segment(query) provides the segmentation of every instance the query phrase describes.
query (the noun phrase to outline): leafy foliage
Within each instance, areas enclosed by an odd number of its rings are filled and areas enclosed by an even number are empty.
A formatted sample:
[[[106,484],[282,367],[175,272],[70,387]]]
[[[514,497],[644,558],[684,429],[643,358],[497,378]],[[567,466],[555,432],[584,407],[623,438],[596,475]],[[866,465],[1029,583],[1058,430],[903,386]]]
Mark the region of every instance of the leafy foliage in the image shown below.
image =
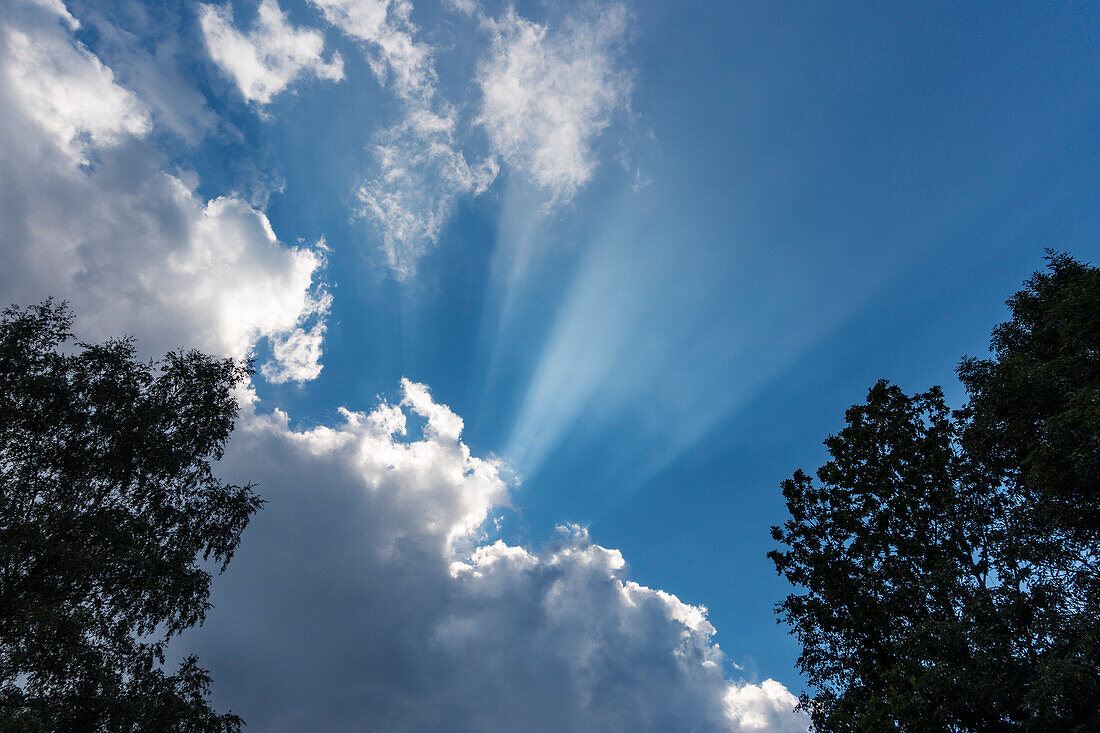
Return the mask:
[[[993,331],[991,359],[964,358],[958,375],[971,396],[967,448],[1001,477],[1013,483],[1042,514],[1031,515],[1037,526],[1095,542],[1100,534],[1100,404],[1100,268],[1084,265],[1065,255],[1051,254],[1049,272],[1038,272],[1008,302],[1013,318]]]
[[[883,380],[870,389],[866,403],[847,410],[845,429],[825,442],[832,459],[817,471],[817,482],[800,471],[781,485],[791,518],[771,533],[785,548],[769,553],[779,572],[805,592],[790,594],[777,608],[802,643],[799,665],[817,694],[802,698],[818,731],[1100,731],[1100,576],[1097,526],[1100,504],[1100,270],[1051,253],[1049,271],[1038,273],[1009,302],[1013,318],[993,331],[993,359],[963,359],[958,372],[972,399],[964,410],[949,411],[939,388],[911,396]]]
[[[23,310],[8,308],[0,323],[0,730],[133,731],[238,731],[243,723],[233,714],[218,715],[208,706],[209,676],[189,657],[173,675],[162,670],[167,640],[202,621],[207,611],[211,576],[203,561],[226,567],[252,514],[262,505],[250,486],[223,485],[213,474],[210,462],[220,458],[238,409],[232,389],[248,377],[250,366],[189,351],[169,353],[162,362],[138,363],[132,339],[111,340],[97,345],[71,343],[71,317],[65,306],[48,302]]]

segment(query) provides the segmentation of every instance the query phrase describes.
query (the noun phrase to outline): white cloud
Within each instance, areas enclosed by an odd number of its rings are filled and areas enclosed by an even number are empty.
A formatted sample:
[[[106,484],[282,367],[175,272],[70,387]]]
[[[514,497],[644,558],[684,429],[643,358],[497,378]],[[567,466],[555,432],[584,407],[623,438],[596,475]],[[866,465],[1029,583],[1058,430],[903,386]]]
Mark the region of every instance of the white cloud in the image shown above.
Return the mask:
[[[477,79],[483,95],[479,121],[488,134],[493,150],[509,165],[523,171],[531,180],[550,194],[554,203],[567,200],[590,179],[597,164],[593,144],[600,133],[608,127],[614,113],[628,107],[632,84],[629,74],[620,68],[620,52],[628,27],[628,13],[620,3],[603,7],[591,6],[588,11],[567,20],[560,28],[552,31],[545,26],[522,18],[511,8],[500,20],[483,19],[491,37],[491,51],[479,68]]]
[[[271,338],[271,343],[273,356],[272,360],[262,365],[261,372],[268,381],[277,384],[290,381],[303,382],[317,378],[321,372],[322,344],[327,325],[325,320],[331,305],[331,294],[322,292],[305,307],[315,317],[309,329],[299,325],[288,332],[275,333]],[[298,321],[305,320],[306,313],[299,315]]]
[[[69,11],[62,0],[28,0],[27,4],[36,5],[49,11],[61,20],[73,31],[77,30],[80,26],[79,22]]]
[[[284,413],[261,414],[249,403],[223,465],[230,481],[257,481],[268,503],[251,526],[226,582],[214,585],[216,611],[192,642],[217,682],[216,691],[255,727],[273,731],[314,730],[624,730],[805,731],[805,718],[790,712],[796,701],[779,683],[730,682],[705,609],[630,580],[622,553],[595,544],[582,527],[566,526],[546,547],[530,548],[490,540],[486,527],[493,507],[509,502],[502,465],[473,455],[461,438],[462,420],[421,385],[404,379],[398,403],[381,402],[371,413],[342,410],[343,424],[295,431]],[[410,434],[410,415],[424,418],[423,430]]]
[[[805,717],[791,715],[790,711],[798,703],[798,699],[780,683],[769,678],[758,685],[730,685],[725,696],[728,717],[742,731],[759,731],[769,733],[803,733],[806,729]]]
[[[275,0],[263,0],[258,9],[257,19],[251,31],[244,35],[234,26],[231,6],[202,5],[200,20],[206,42],[212,58],[236,84],[247,101],[267,104],[299,77],[310,73],[319,79],[337,81],[344,78],[343,62],[338,52],[333,53],[330,61],[323,59],[324,39],[320,31],[293,27]]]
[[[372,70],[383,84],[389,83],[402,100],[416,99],[425,104],[435,92],[436,77],[431,50],[427,45],[414,39],[417,29],[411,20],[412,4],[409,0],[308,0],[321,11],[326,20],[348,35],[368,44],[368,57]]]
[[[455,142],[455,111],[437,96],[437,77],[430,47],[416,40],[417,29],[411,20],[412,4],[406,0],[310,0],[323,14],[326,19],[349,36],[363,42],[372,70],[381,83],[390,87],[402,104],[402,120],[376,135],[373,147],[378,168],[376,175],[361,182],[357,190],[358,214],[376,223],[382,239],[382,251],[387,264],[401,279],[414,274],[417,261],[433,246],[459,195],[483,192],[499,171],[493,159],[471,167]]]
[[[56,32],[30,33],[8,23],[3,29],[5,85],[12,91],[11,101],[30,118],[77,164],[86,164],[89,149],[96,146],[114,145],[123,137],[144,135],[152,128],[148,110],[133,93],[115,84],[113,72],[81,45],[75,44],[57,27]],[[65,8],[56,3],[45,6],[57,21],[63,21],[74,31],[79,24]]]
[[[469,16],[473,16],[477,11],[479,6],[477,0],[446,0],[446,5],[456,12]]]
[[[495,160],[490,159],[471,167],[455,145],[454,118],[448,109],[441,115],[426,108],[414,108],[407,111],[402,122],[377,136],[374,146],[378,175],[361,183],[356,192],[360,205],[357,213],[373,220],[379,227],[382,238],[382,249],[386,262],[399,277],[407,277],[415,273],[417,262],[436,242],[460,195],[481,193],[492,183],[499,170]]]
[[[568,527],[544,548],[491,542],[485,525],[493,508],[510,503],[503,465],[473,454],[462,440],[463,420],[418,384],[403,380],[400,400],[363,413],[344,409],[340,425],[295,429],[281,411],[261,413],[249,398],[221,469],[228,480],[257,481],[269,503],[253,522],[225,581],[214,585],[216,613],[190,639],[213,672],[219,708],[234,708],[260,730],[563,730],[752,730],[764,721],[778,730],[802,730],[803,722],[783,709],[790,700],[778,683],[733,684],[723,674],[723,659],[704,609],[630,580],[622,553],[596,545],[582,528]],[[262,368],[272,381],[316,377],[330,298],[317,282],[325,247],[289,247],[278,240],[265,214],[233,195],[204,201],[184,178],[164,171],[164,157],[150,144],[148,107],[71,35],[76,24],[59,4],[13,4],[0,26],[0,212],[0,290],[5,300],[30,303],[52,294],[72,301],[81,335],[90,339],[129,332],[151,351],[185,345],[240,357],[263,338],[271,340],[274,361]],[[77,86],[92,97],[66,95]],[[410,425],[423,422],[423,430],[410,436]]]
[[[474,537],[493,506],[507,503],[507,489],[497,462],[474,457],[460,439],[463,421],[447,407],[435,402],[425,386],[405,379],[401,380],[402,398],[396,406],[382,401],[370,414],[341,409],[344,423],[335,427],[322,426],[298,432],[289,428],[289,417],[280,411],[265,415],[246,405],[241,431],[279,444],[289,451],[288,462],[304,458],[327,460],[342,469],[349,469],[362,489],[368,492],[380,520],[373,522],[375,549],[389,554],[400,537],[432,549],[434,562],[451,561],[464,543]],[[424,419],[423,436],[418,440],[406,440],[407,428],[406,410]]]
[[[369,64],[380,83],[389,87],[401,103],[401,120],[376,135],[373,144],[378,173],[362,181],[355,192],[359,203],[357,213],[377,225],[386,263],[400,279],[414,275],[418,260],[435,244],[460,195],[481,194],[492,182],[500,169],[494,158],[470,166],[456,139],[457,112],[440,98],[432,48],[415,38],[419,30],[411,20],[412,4],[407,0],[310,0],[332,24],[349,36],[363,43]]]
[[[81,5],[83,22],[96,36],[96,55],[117,74],[117,83],[133,91],[149,109],[155,128],[172,132],[187,145],[195,145],[218,125],[218,117],[209,107],[190,72],[208,55],[202,44],[195,48],[190,37],[181,36],[180,29],[186,27],[195,9],[167,3],[140,6],[121,3],[103,5]]]
[[[131,333],[151,352],[187,345],[224,355],[245,356],[262,337],[286,341],[300,328],[316,330],[327,309],[327,297],[316,281],[324,258],[312,248],[286,246],[277,240],[265,215],[237,197],[221,197],[205,203],[181,177],[162,171],[163,156],[145,139],[151,125],[141,99],[115,82],[113,72],[70,35],[73,25],[56,8],[14,3],[0,30],[0,103],[6,112],[0,122],[0,249],[6,265],[0,269],[0,290],[8,302],[32,303],[50,295],[70,300],[87,339]],[[319,349],[302,355],[301,350],[287,351],[274,360],[299,376],[318,369]]]
[[[492,154],[478,163],[469,163],[459,132],[462,111],[441,98],[433,48],[418,39],[410,0],[309,0],[331,24],[362,43],[373,72],[401,103],[401,119],[375,136],[373,146],[378,172],[359,183],[357,213],[377,225],[385,261],[400,279],[414,275],[418,261],[434,246],[460,198],[484,192],[497,177],[503,163],[520,171],[549,195],[549,205],[565,202],[590,179],[596,166],[595,139],[611,123],[614,113],[627,108],[632,85],[628,74],[619,68],[620,52],[629,21],[623,5],[595,6],[569,19],[557,30],[523,19],[511,8],[497,21],[481,15],[481,25],[490,38],[490,50],[478,67],[477,80],[483,97],[476,123],[486,130]],[[471,16],[478,12],[477,4],[465,1],[452,4],[458,12]]]

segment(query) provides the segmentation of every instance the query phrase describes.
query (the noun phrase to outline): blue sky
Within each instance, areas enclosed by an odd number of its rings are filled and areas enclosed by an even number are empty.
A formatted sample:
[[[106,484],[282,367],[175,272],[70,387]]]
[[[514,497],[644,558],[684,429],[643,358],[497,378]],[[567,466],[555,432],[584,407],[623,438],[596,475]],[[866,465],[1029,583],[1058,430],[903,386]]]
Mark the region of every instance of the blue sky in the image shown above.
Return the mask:
[[[432,399],[464,420],[461,442],[472,456],[497,460],[508,498],[493,490],[480,543],[527,549],[549,565],[557,525],[587,526],[592,548],[618,548],[630,569],[610,574],[706,608],[716,634],[698,637],[722,645],[721,678],[743,693],[719,724],[685,712],[681,722],[751,731],[751,706],[768,702],[767,730],[799,729],[766,679],[800,693],[795,647],[771,609],[788,590],[770,567],[768,527],[784,519],[779,481],[823,461],[821,442],[878,377],[913,391],[939,383],[958,405],[953,369],[961,355],[981,352],[1010,295],[1051,247],[1095,260],[1100,219],[1100,11],[1089,3],[570,3],[280,1],[260,3],[53,3],[13,2],[6,45],[5,105],[21,114],[4,131],[8,171],[55,145],[57,175],[5,184],[4,248],[15,263],[0,287],[9,302],[53,294],[72,300],[92,333],[133,332],[155,349],[185,343],[232,354],[253,350],[260,364],[249,421],[286,411],[282,449],[257,441],[226,470],[267,470],[296,445],[345,420],[337,408],[370,412],[381,399],[406,406],[410,426],[432,425],[431,410],[402,391],[401,378],[429,386]],[[266,715],[230,659],[241,619],[255,610],[238,590],[289,594],[308,573],[280,575],[267,566],[286,536],[294,547],[316,548],[342,519],[321,489],[307,528],[271,506],[244,538],[241,563],[216,584],[214,613],[194,643],[214,672],[216,698],[275,731],[293,716]],[[26,200],[56,209],[91,192],[103,201],[53,225]],[[46,95],[51,79],[63,88],[105,88],[91,102]],[[385,727],[416,727],[398,713],[373,710]],[[505,717],[469,718],[470,728],[505,727]],[[113,249],[119,236],[143,242],[136,254]],[[46,243],[61,230],[73,238],[72,250]],[[303,488],[270,488],[292,506]],[[231,256],[222,251],[235,237],[248,244]],[[382,560],[363,569],[390,577]],[[183,188],[154,196],[167,179]],[[181,245],[202,240],[201,256]]]

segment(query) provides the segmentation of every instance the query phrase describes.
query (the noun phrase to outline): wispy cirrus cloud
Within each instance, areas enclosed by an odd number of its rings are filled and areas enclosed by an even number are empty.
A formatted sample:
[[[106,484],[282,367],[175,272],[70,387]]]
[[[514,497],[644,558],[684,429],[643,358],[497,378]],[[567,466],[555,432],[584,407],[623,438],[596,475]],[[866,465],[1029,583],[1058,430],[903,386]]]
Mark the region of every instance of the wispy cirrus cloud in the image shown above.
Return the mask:
[[[203,5],[200,12],[201,27],[212,59],[235,84],[247,101],[262,105],[267,104],[300,77],[310,75],[322,80],[337,81],[344,79],[343,61],[338,52],[333,52],[327,61],[324,57],[324,37],[320,31],[292,26],[276,0],[262,0],[253,27],[245,34],[235,27],[231,6]]]
[[[409,100],[416,98],[426,102],[434,95],[437,78],[434,66],[432,48],[416,38],[418,30],[411,20],[413,6],[409,0],[309,0],[310,4],[320,10],[326,20],[347,35],[366,44],[367,57],[373,72],[381,83],[389,85],[400,99]]]
[[[377,175],[362,182],[356,192],[360,204],[359,213],[374,220],[380,227],[383,237],[383,251],[387,263],[399,278],[405,278],[415,273],[418,260],[434,245],[448,220],[459,197],[466,194],[478,195],[486,190],[498,174],[499,166],[491,157],[471,167],[462,152],[456,148],[455,117],[447,107],[439,112],[424,107],[409,110],[401,122],[377,135],[373,147],[378,167]]]
[[[622,57],[631,18],[622,3],[590,4],[553,27],[526,19],[509,6],[499,17],[489,16],[473,2],[458,3],[455,8],[474,21],[467,30],[476,43],[485,44],[473,79],[479,96],[454,104],[442,93],[436,68],[437,50],[421,37],[410,0],[307,0],[328,23],[359,44],[374,76],[398,101],[397,119],[369,135],[375,166],[354,189],[354,213],[376,226],[384,262],[401,280],[413,275],[421,258],[433,248],[459,200],[486,192],[503,168],[532,183],[545,198],[544,211],[568,202],[592,177],[599,164],[597,141],[617,117],[628,114],[633,83]],[[230,6],[202,5],[201,22],[210,55],[249,101],[264,106],[301,76],[335,80],[343,78],[343,64],[339,52],[324,60],[324,39],[319,30],[293,27],[274,0],[263,0],[252,28],[246,34],[236,29]],[[472,136],[482,133],[488,143],[487,154],[471,157],[466,150]]]
[[[407,0],[309,0],[329,22],[362,44],[371,69],[380,83],[391,90],[400,103],[400,120],[375,134],[371,143],[377,167],[376,172],[362,181],[355,192],[358,203],[357,213],[378,226],[385,262],[400,279],[414,275],[418,261],[435,244],[459,197],[483,193],[496,177],[500,167],[492,158],[470,165],[458,139],[458,110],[440,96],[433,49],[418,38],[419,30],[412,20],[412,3]]]
[[[512,7],[499,19],[483,18],[482,23],[490,37],[490,51],[479,65],[477,80],[482,96],[477,122],[486,130],[493,152],[549,194],[552,204],[569,200],[592,176],[599,162],[593,148],[597,138],[611,123],[613,115],[628,110],[632,86],[631,75],[622,67],[622,53],[630,19],[624,6],[617,3],[605,6],[590,6],[579,14],[567,18],[560,28],[553,29],[520,17]]]
[[[374,75],[401,102],[399,120],[372,136],[377,170],[357,187],[358,213],[378,226],[386,263],[402,279],[415,273],[417,262],[435,245],[455,206],[464,196],[478,196],[490,187],[503,167],[511,169],[548,196],[547,207],[565,203],[591,178],[598,164],[595,143],[616,115],[628,110],[632,84],[621,57],[630,19],[623,5],[591,6],[554,28],[527,20],[509,8],[498,20],[477,12],[475,5],[458,8],[480,20],[470,31],[480,43],[488,41],[474,77],[480,97],[454,106],[442,95],[436,70],[436,50],[419,38],[409,0],[309,0],[329,22],[362,44]],[[463,148],[474,130],[485,132],[490,154],[473,163]]]

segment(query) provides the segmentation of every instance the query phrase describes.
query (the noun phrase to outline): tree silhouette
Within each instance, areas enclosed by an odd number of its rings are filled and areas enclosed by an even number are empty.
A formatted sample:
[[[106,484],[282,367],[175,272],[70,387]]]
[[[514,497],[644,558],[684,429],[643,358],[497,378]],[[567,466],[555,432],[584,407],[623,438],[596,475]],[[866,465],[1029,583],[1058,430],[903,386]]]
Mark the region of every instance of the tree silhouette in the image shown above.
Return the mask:
[[[239,731],[243,722],[235,715],[214,713],[207,701],[210,679],[191,656],[171,675],[162,669],[168,639],[204,620],[212,577],[203,563],[226,567],[252,514],[262,505],[250,487],[223,484],[212,473],[211,462],[220,458],[238,410],[233,389],[247,379],[251,365],[212,358],[196,351],[168,353],[161,362],[138,362],[131,339],[110,340],[100,344],[72,343],[71,315],[66,307],[49,301],[26,309],[7,308],[0,322],[0,729],[66,731]]]
[[[1100,340],[1100,270],[1051,252],[1047,271],[1035,274],[1008,302],[1013,318],[994,329],[991,359],[963,359],[958,373],[971,398],[964,410],[949,411],[939,388],[910,396],[883,380],[869,390],[867,401],[848,410],[844,430],[824,442],[832,459],[817,471],[817,482],[800,471],[781,485],[791,518],[771,532],[786,548],[769,553],[779,572],[803,591],[784,598],[777,608],[803,646],[798,663],[816,693],[802,698],[817,731],[1100,731]]]

